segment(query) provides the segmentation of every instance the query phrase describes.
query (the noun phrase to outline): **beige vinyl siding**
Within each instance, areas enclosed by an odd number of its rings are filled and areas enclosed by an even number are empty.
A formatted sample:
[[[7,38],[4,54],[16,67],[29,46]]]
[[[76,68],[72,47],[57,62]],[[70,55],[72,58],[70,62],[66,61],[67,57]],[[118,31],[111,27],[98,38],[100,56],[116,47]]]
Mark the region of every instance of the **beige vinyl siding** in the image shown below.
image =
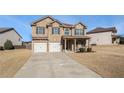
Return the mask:
[[[98,33],[88,34],[89,37],[91,37],[90,44],[104,45],[111,45],[112,43],[112,35],[111,37],[112,33],[113,32],[104,32],[102,33]]]
[[[3,33],[0,34],[0,46],[3,46],[6,40],[11,40],[14,46],[15,45],[22,45],[22,41],[20,36],[13,30]]]

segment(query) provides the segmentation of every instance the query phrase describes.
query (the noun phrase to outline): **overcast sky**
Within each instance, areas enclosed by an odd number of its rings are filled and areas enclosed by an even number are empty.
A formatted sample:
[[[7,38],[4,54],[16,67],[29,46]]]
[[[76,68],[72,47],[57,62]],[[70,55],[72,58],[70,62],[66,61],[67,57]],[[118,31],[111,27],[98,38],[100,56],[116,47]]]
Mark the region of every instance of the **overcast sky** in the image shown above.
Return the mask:
[[[55,15],[57,16],[51,16],[54,17],[56,19],[61,20],[59,21],[71,24],[75,24],[79,22],[79,21],[85,24],[87,27],[88,28],[87,31],[89,31],[97,27],[116,27],[118,31],[118,34],[124,34],[123,27],[124,29],[124,16],[110,16],[104,15],[106,16],[94,15],[95,16],[89,15],[70,15],[66,16],[60,15],[62,16],[58,15]],[[0,16],[0,27],[11,27],[15,28],[18,33],[23,37],[23,41],[30,41],[31,39],[31,25],[30,27],[31,22],[40,18],[44,16],[40,15],[26,15],[14,16],[10,15],[12,16]]]

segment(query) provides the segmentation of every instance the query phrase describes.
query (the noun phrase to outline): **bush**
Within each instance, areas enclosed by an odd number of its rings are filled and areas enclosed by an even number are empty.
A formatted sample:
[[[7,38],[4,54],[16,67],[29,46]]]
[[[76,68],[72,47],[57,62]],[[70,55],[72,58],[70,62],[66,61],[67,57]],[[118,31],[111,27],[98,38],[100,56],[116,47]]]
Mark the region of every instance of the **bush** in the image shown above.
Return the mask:
[[[0,50],[4,50],[3,46],[0,46]]]
[[[98,44],[93,43],[95,44],[91,44],[91,46],[96,46]]]
[[[80,53],[81,52],[85,52],[85,48],[79,48]]]
[[[91,52],[92,50],[92,48],[87,48],[87,52]]]
[[[14,49],[14,47],[11,41],[12,40],[7,40],[4,44],[4,49],[9,50]]]

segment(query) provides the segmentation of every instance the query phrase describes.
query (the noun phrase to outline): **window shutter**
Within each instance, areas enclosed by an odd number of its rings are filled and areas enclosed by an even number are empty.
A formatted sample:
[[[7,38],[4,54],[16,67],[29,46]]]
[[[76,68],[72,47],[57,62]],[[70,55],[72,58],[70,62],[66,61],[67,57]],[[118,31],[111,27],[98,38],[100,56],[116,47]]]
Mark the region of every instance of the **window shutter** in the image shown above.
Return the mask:
[[[76,34],[76,28],[75,30],[75,36]]]
[[[43,27],[43,34],[45,34],[45,27]]]
[[[58,28],[58,34],[60,34],[60,28]]]
[[[83,36],[84,34],[84,28],[83,30]]]
[[[53,33],[53,27],[52,29],[52,35]]]
[[[36,27],[36,34],[38,34],[38,27]]]

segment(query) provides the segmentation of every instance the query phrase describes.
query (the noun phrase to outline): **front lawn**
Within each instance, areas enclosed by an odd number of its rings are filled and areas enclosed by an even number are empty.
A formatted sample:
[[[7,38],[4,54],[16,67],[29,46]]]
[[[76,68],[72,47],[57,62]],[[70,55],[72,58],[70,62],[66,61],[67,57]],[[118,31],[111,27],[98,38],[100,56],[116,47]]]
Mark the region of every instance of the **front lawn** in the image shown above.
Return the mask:
[[[69,56],[73,58],[73,59],[78,61],[80,64],[84,65],[90,69],[101,75],[103,77],[124,77],[124,46],[116,45],[118,46],[97,46],[93,47],[93,50],[96,52],[90,53],[68,53]]]
[[[20,68],[26,63],[29,58],[31,54],[31,50],[23,49],[16,49],[14,50],[10,50],[0,51],[0,77],[13,77]]]

